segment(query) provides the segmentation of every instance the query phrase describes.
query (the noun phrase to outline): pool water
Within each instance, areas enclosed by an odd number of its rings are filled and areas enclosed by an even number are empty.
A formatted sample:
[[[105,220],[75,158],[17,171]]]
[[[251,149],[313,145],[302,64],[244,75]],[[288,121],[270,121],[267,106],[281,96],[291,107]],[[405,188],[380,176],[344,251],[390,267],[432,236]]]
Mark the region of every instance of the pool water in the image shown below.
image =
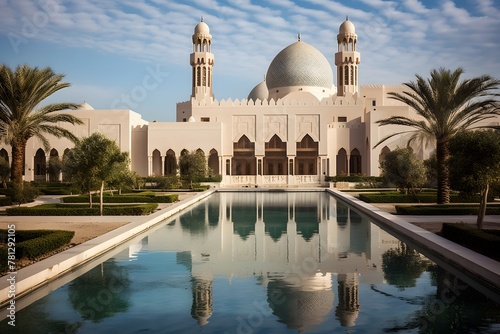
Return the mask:
[[[16,328],[8,326],[6,319],[0,323],[0,332],[37,333],[314,333],[424,333],[494,333],[500,331],[500,307],[463,283],[343,203],[324,192],[238,192],[234,193],[217,193],[150,230],[144,236],[113,251],[113,256],[16,313]]]

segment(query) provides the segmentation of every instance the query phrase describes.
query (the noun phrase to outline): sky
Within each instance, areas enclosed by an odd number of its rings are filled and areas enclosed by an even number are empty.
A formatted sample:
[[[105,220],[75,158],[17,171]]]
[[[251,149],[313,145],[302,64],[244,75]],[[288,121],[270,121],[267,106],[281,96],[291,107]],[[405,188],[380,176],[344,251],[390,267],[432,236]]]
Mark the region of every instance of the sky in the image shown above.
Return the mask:
[[[189,100],[191,93],[191,68],[189,63],[194,27],[202,20],[209,25],[215,62],[213,73],[213,89],[216,100],[245,99],[253,87],[262,81],[273,58],[283,49],[296,41],[299,32],[302,40],[320,50],[329,61],[335,77],[334,55],[337,50],[336,38],[340,24],[347,18],[355,25],[358,38],[357,49],[360,53],[359,80],[361,85],[374,84],[394,85],[415,80],[415,73],[427,78],[432,69],[443,67],[450,69],[464,68],[466,78],[487,74],[500,79],[500,0],[352,0],[346,1],[334,0],[183,0],[0,0],[0,62],[14,68],[22,63],[42,68],[49,66],[72,85],[56,93],[43,102],[87,102],[96,109],[132,109],[148,121],[175,121],[176,103]]]

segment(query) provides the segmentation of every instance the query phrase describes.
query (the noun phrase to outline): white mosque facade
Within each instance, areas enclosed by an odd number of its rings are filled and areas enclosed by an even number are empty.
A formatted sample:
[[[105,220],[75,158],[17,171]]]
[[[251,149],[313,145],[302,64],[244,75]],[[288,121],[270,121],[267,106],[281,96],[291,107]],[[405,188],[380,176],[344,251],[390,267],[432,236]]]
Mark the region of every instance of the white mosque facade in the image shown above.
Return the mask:
[[[403,136],[396,137],[375,148],[375,144],[389,134],[401,131],[401,127],[389,126],[381,127],[375,122],[393,115],[418,117],[409,107],[388,97],[387,92],[402,92],[405,87],[380,85],[360,86],[358,81],[361,58],[357,48],[357,36],[354,25],[347,19],[340,25],[337,37],[338,49],[334,56],[336,76],[327,58],[318,50],[300,39],[282,50],[271,62],[264,81],[258,84],[244,100],[215,100],[212,84],[215,54],[211,51],[212,38],[208,25],[203,21],[196,25],[192,38],[193,51],[190,55],[192,70],[192,91],[189,101],[177,103],[176,122],[147,122],[136,112],[129,110],[95,110],[86,103],[71,113],[83,120],[84,125],[61,124],[82,138],[98,131],[116,141],[123,151],[129,152],[131,159],[131,169],[143,176],[175,175],[179,173],[177,164],[181,154],[195,150],[204,152],[212,175],[222,175],[222,186],[300,186],[323,184],[325,176],[346,175],[380,175],[379,164],[386,153],[400,146],[405,146],[407,141]],[[25,181],[48,179],[46,171],[50,157],[61,156],[74,145],[66,139],[52,138],[50,151],[46,151],[38,140],[30,139],[26,150]],[[422,158],[428,158],[430,151],[421,149],[416,152]],[[10,147],[4,147],[0,154],[10,159]]]

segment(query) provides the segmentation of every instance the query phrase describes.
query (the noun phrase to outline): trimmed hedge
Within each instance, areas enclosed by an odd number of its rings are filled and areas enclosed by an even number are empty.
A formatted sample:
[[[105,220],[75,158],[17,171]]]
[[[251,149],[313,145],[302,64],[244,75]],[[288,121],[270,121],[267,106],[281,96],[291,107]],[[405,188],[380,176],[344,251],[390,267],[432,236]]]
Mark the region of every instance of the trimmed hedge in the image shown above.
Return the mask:
[[[0,197],[0,206],[7,206],[12,205],[12,201],[11,197]]]
[[[83,205],[51,204],[43,204],[33,207],[23,207],[7,208],[6,211],[8,216],[100,216],[100,210],[99,205],[95,205],[91,208]],[[145,203],[147,204],[125,205],[103,206],[103,215],[109,216],[132,215],[147,215],[155,211],[158,206],[158,203]]]
[[[74,235],[74,231],[56,230],[30,230],[28,231],[18,230],[15,235],[16,243],[15,249],[16,259],[27,258],[33,260],[40,256],[55,250],[69,243]],[[4,256],[0,260],[0,269],[4,272],[7,268],[7,248],[1,246],[0,250],[0,254]],[[3,243],[7,243],[7,230],[0,230],[1,239]]]
[[[359,194],[358,198],[363,201],[369,203],[432,203],[436,203],[437,196],[435,192],[425,192],[417,193],[416,196],[411,194],[406,195],[396,192],[388,192],[384,193]],[[464,198],[459,196],[459,194],[450,194],[450,202],[455,203],[477,203],[480,201],[480,197],[472,198]]]
[[[125,195],[103,196],[103,202],[106,203],[172,203],[178,201],[178,194],[160,195],[156,195],[153,193],[145,192],[145,194]],[[88,203],[90,197],[86,196],[70,196],[61,198],[62,203]],[[99,203],[99,196],[93,196],[92,199],[93,203]]]
[[[373,182],[371,183],[383,182],[383,177],[371,176],[366,176],[353,175],[349,176],[326,176],[325,178],[325,182]]]
[[[408,215],[478,215],[479,205],[457,205],[459,204],[451,205],[437,205],[417,205],[413,206],[397,205],[395,207],[397,214]],[[486,215],[500,215],[500,205],[496,205],[488,204],[486,210]]]
[[[500,262],[500,254],[498,251],[500,248],[500,236],[490,233],[486,230],[478,230],[473,224],[473,226],[463,223],[444,223],[442,228],[441,235],[445,238],[468,248],[474,251],[492,258]]]

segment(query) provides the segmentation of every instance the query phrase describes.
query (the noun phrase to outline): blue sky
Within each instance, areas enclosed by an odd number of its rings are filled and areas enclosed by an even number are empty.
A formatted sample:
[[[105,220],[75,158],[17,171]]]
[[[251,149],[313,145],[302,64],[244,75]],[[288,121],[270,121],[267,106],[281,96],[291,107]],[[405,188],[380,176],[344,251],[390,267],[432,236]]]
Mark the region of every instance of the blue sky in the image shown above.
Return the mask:
[[[176,102],[189,100],[191,90],[189,56],[192,51],[191,35],[201,16],[210,27],[213,39],[212,50],[215,56],[213,87],[216,99],[244,99],[255,85],[261,82],[271,61],[277,53],[296,40],[299,32],[302,40],[319,49],[330,62],[333,70],[338,28],[347,15],[355,25],[358,36],[358,50],[361,54],[360,84],[397,84],[413,80],[416,73],[426,77],[432,68],[444,67],[454,69],[460,66],[466,70],[465,78],[486,74],[500,79],[500,0],[403,0],[399,1],[367,0],[334,1],[322,0],[293,1],[289,0],[120,0],[0,0],[0,61],[12,67],[25,63],[40,67],[51,66],[56,73],[63,73],[72,86],[57,93],[49,101],[88,102],[97,109],[128,108],[140,113],[148,121],[174,121]]]

